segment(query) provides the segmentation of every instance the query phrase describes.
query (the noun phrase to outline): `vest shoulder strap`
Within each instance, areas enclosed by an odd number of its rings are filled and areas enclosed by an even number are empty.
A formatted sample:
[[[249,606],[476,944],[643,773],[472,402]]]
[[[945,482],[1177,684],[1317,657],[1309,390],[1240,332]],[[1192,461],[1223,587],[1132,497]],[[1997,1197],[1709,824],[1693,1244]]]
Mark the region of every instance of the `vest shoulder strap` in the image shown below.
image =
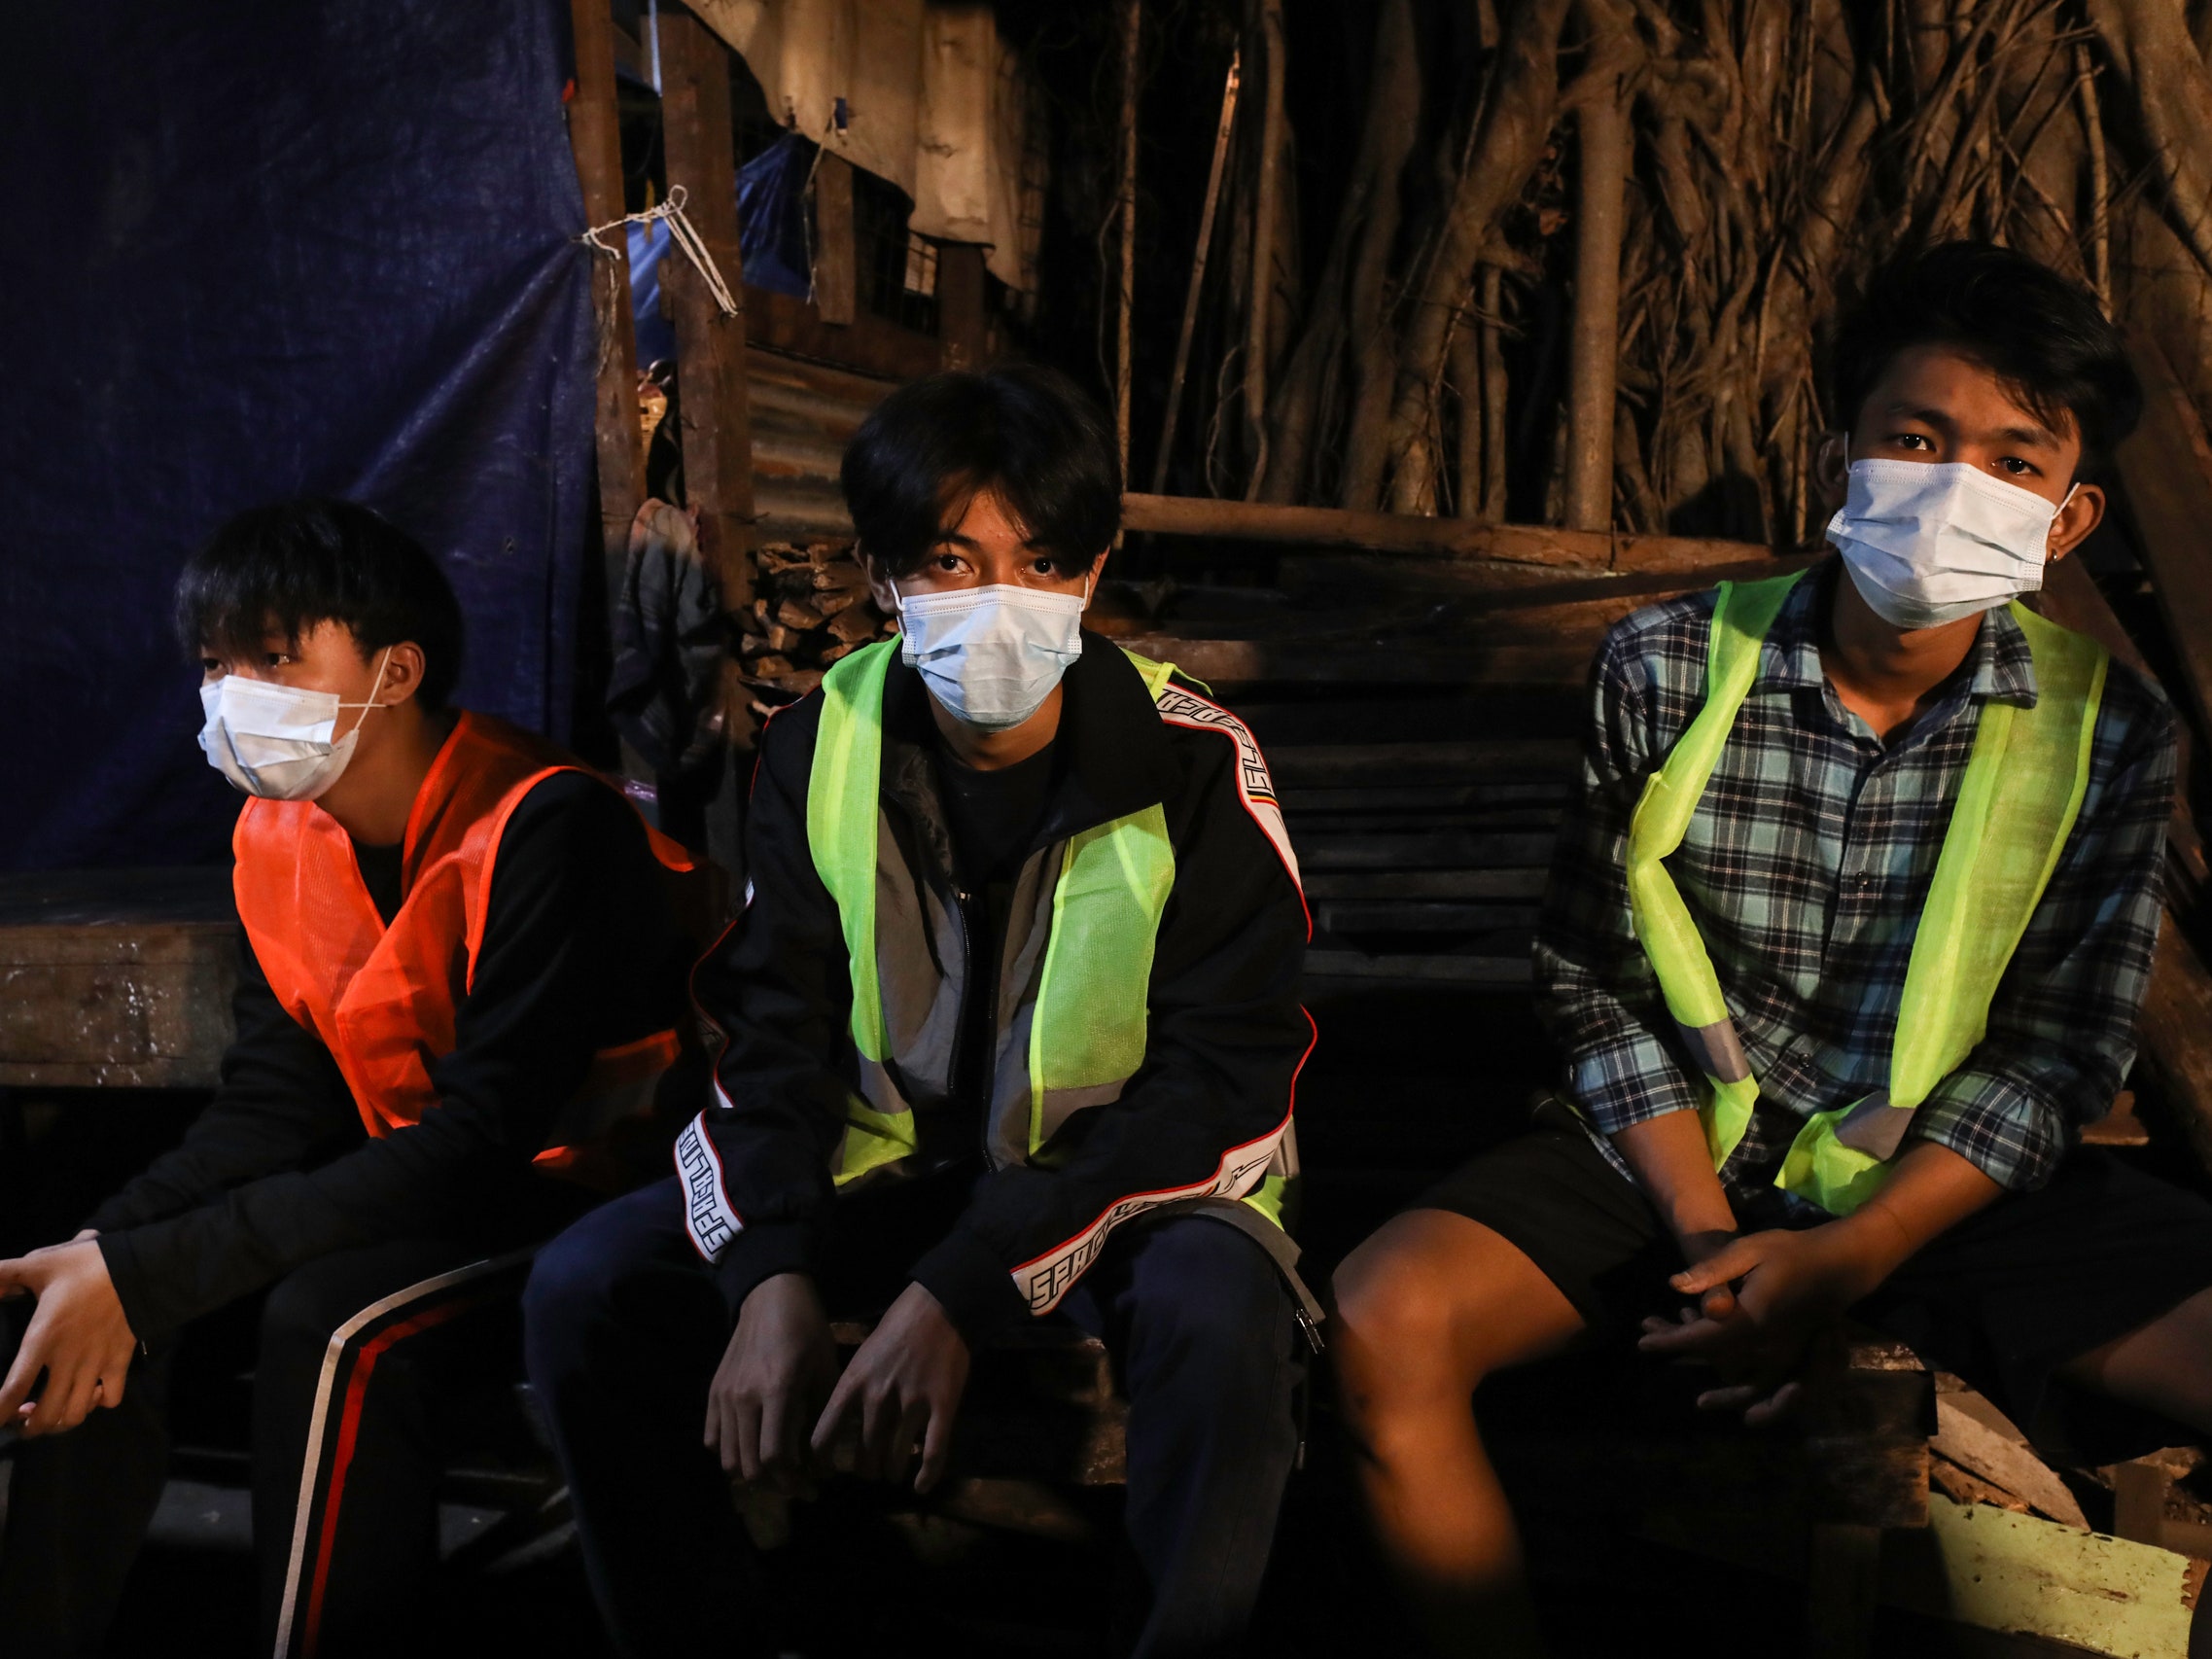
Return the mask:
[[[2109,655],[2098,643],[2043,618],[2016,602],[2010,612],[2027,639],[2037,680],[2037,699],[2031,707],[1985,703],[1910,955],[1892,1058],[1890,1103],[1898,1107],[1914,1107],[1981,1042],[1997,986],[2055,867],[2084,801]]]
[[[851,1032],[863,1059],[881,1063],[887,1053],[880,986],[875,970],[875,892],[882,747],[884,685],[897,641],[887,639],[850,653],[830,668],[822,684],[823,706],[809,776],[806,833],[816,870],[835,902],[846,943],[852,989]]]

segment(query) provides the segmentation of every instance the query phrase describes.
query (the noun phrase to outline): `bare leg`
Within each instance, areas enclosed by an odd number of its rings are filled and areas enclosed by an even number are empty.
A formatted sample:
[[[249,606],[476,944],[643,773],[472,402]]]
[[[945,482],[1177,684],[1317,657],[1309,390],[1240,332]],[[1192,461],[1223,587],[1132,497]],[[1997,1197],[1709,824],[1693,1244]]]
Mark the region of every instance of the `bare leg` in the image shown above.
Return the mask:
[[[2069,1382],[2100,1392],[2132,1405],[2152,1410],[2212,1434],[2212,1289],[2205,1289],[2156,1320],[2067,1363],[2058,1373]]]
[[[1492,1229],[1448,1211],[1417,1210],[1394,1218],[1349,1257],[1335,1275],[1337,1309],[1330,1347],[1371,1516],[1380,1541],[1432,1644],[1444,1655],[1533,1654],[1540,1650],[1523,1578],[1520,1544],[1507,1501],[1481,1443],[1469,1397],[1484,1376],[1563,1351],[1584,1330],[1581,1316],[1527,1256]]]

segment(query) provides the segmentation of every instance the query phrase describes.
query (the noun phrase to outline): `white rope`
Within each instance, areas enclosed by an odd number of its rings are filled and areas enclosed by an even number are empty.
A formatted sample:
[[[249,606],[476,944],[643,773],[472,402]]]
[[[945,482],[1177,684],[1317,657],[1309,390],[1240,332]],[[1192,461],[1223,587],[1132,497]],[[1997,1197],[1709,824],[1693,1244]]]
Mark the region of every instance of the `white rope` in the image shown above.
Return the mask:
[[[662,219],[668,223],[673,240],[696,268],[721,314],[736,318],[741,310],[704,243],[682,210],[688,194],[685,186],[672,186],[666,198],[657,206],[586,230],[579,240],[613,259],[618,251],[602,239],[604,234],[632,223],[643,224]]]

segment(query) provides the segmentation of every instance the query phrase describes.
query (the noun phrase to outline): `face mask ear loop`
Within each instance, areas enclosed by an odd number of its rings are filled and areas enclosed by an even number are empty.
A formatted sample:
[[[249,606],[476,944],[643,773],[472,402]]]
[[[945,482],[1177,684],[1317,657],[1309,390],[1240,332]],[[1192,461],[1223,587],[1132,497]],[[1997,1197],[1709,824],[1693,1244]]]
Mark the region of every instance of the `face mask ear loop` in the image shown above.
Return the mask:
[[[357,705],[339,705],[343,707],[360,707],[366,711],[379,706],[377,702],[393,648],[386,647],[381,656],[375,680],[372,686],[370,696],[365,703]]]

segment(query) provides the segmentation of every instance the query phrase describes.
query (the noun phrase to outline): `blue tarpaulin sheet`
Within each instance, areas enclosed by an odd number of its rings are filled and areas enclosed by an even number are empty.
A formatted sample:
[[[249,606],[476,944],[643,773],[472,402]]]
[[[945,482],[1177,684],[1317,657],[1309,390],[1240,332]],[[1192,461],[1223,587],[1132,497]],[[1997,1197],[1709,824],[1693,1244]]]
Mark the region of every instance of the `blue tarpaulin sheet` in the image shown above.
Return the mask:
[[[239,0],[211,8],[156,0],[100,0],[100,4],[13,7],[0,62],[0,179],[12,229],[0,256],[0,868],[183,863],[222,859],[238,800],[198,753],[196,673],[171,640],[166,619],[173,578],[191,549],[235,510],[299,492],[348,496],[382,510],[439,555],[460,594],[470,632],[459,701],[559,736],[569,724],[591,462],[592,262],[561,99],[570,74],[566,0],[529,0],[489,8],[428,0]]]

